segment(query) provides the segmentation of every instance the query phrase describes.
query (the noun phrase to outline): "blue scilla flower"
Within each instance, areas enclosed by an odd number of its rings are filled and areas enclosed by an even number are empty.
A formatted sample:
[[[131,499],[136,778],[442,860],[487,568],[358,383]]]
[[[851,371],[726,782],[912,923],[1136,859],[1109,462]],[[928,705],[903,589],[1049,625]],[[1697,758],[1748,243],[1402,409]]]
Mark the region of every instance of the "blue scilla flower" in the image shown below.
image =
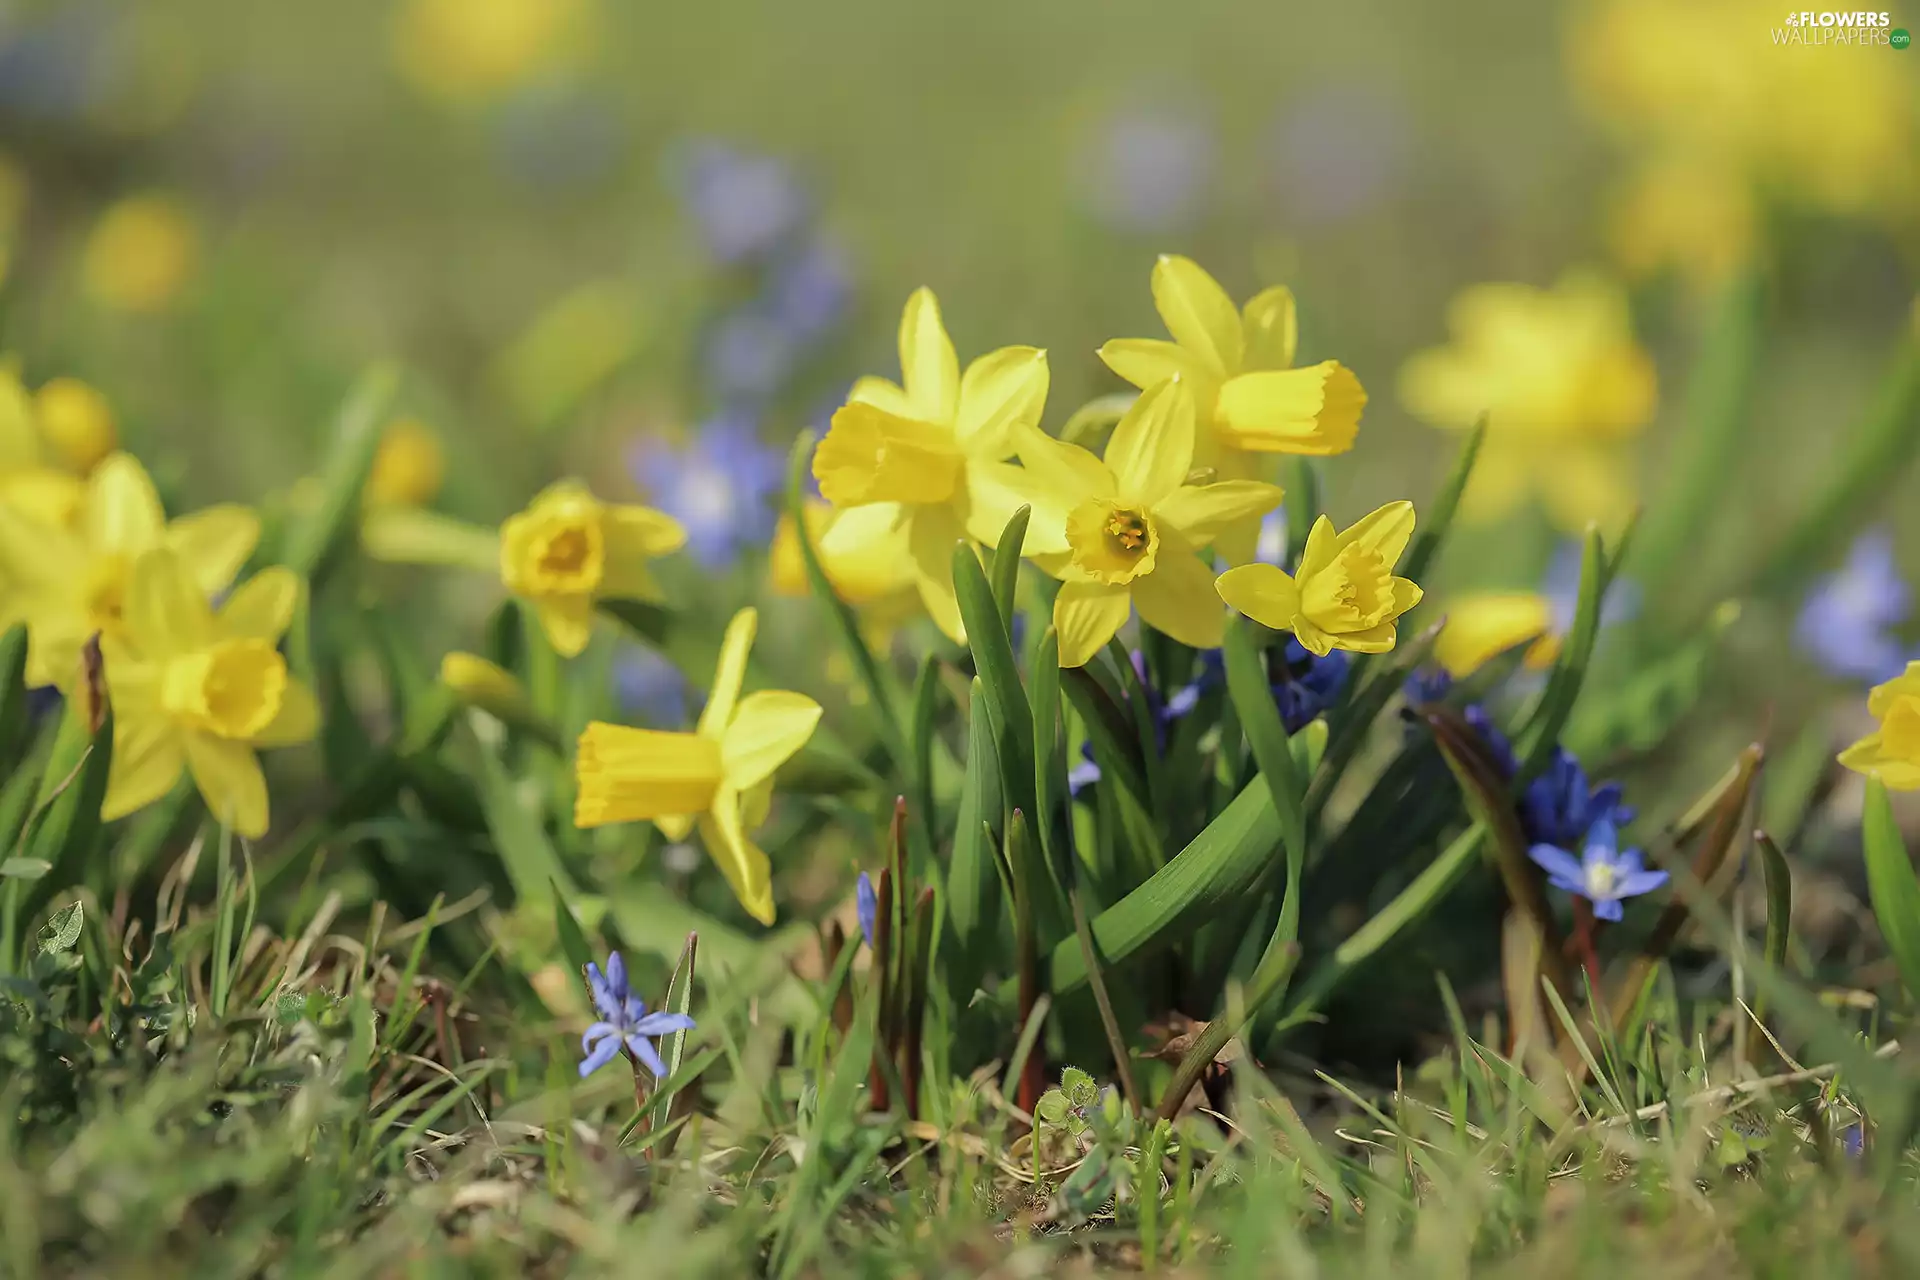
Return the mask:
[[[636,645],[626,648],[615,660],[612,677],[616,697],[624,713],[648,727],[677,728],[687,723],[691,710],[690,690],[685,676],[675,665],[653,650]]]
[[[1596,918],[1613,921],[1623,918],[1622,900],[1645,894],[1667,883],[1668,873],[1645,869],[1640,849],[1620,850],[1614,822],[1602,817],[1585,833],[1583,856],[1577,859],[1565,846],[1548,843],[1534,843],[1528,852],[1531,859],[1545,870],[1552,886],[1591,901]]]
[[[1637,810],[1623,803],[1621,785],[1614,781],[1590,789],[1588,778],[1578,758],[1562,747],[1556,747],[1548,766],[1527,787],[1519,803],[1522,829],[1529,841],[1574,848],[1593,827],[1604,821],[1616,829],[1631,822]]]
[[[1350,667],[1350,657],[1345,651],[1336,649],[1323,656],[1313,655],[1290,635],[1277,660],[1269,659],[1270,684],[1283,722],[1289,734],[1298,732],[1330,708],[1345,686]]]
[[[772,265],[765,306],[796,344],[803,346],[819,342],[839,326],[846,314],[852,298],[853,278],[845,254],[836,243],[816,235]]]
[[[1454,687],[1454,678],[1445,668],[1436,665],[1418,668],[1405,679],[1402,686],[1402,693],[1408,708],[1415,708],[1443,702]]]
[[[1803,602],[1795,630],[1796,643],[1833,676],[1868,684],[1883,683],[1901,673],[1908,658],[1894,632],[1912,616],[1913,592],[1898,574],[1891,538],[1885,530],[1873,530],[1856,540],[1842,569],[1818,580]]]
[[[800,360],[800,351],[789,329],[763,305],[757,304],[737,310],[721,318],[708,332],[704,354],[705,374],[714,391],[722,401],[762,404],[775,397],[791,377]]]
[[[652,1038],[693,1029],[694,1021],[687,1015],[661,1012],[649,1013],[643,1000],[631,992],[623,959],[617,951],[609,956],[604,976],[597,965],[588,964],[588,980],[594,1003],[603,1020],[593,1023],[583,1035],[581,1051],[585,1056],[578,1069],[583,1078],[609,1063],[624,1047],[658,1079],[668,1073],[653,1045]]]
[[[687,530],[687,550],[703,565],[713,569],[730,564],[743,547],[766,545],[778,519],[772,503],[783,482],[784,457],[762,442],[751,418],[731,413],[702,424],[683,445],[672,445],[656,439],[642,440],[630,453],[630,467],[635,480],[653,505],[677,519]]]
[[[685,207],[694,220],[710,255],[724,265],[736,265],[765,257],[791,238],[810,219],[810,202],[789,166],[775,158],[746,152],[722,143],[706,141],[692,144],[683,151],[675,168],[675,185]]]
[[[1503,779],[1512,779],[1519,771],[1519,762],[1510,741],[1494,722],[1490,714],[1480,704],[1472,704],[1464,709],[1463,716],[1481,739],[1488,749]]]
[[[1189,224],[1199,212],[1214,177],[1216,152],[1214,133],[1205,120],[1182,110],[1137,105],[1108,119],[1087,155],[1093,212],[1109,224],[1124,231],[1163,231]]]
[[[870,874],[862,871],[856,885],[856,910],[859,927],[866,944],[870,949],[874,944],[875,929],[877,910],[877,892]]]

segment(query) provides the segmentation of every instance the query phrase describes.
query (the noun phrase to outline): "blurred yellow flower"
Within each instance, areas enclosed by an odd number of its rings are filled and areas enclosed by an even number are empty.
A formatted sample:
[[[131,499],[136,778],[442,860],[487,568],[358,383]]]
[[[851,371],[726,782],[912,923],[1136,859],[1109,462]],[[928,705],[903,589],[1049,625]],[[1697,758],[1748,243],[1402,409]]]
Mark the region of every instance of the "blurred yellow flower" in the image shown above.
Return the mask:
[[[1489,430],[1462,507],[1469,519],[1490,520],[1505,514],[1536,492],[1559,527],[1578,530],[1593,520],[1616,528],[1633,506],[1634,490],[1623,445],[1644,430],[1654,411],[1658,391],[1652,361],[1634,339],[1626,299],[1616,286],[1596,276],[1573,273],[1549,291],[1518,284],[1480,284],[1460,292],[1449,309],[1452,344],[1414,355],[1401,370],[1400,395],[1408,410],[1444,429],[1464,431],[1486,415]]]
[[[436,433],[414,418],[402,418],[389,425],[378,448],[367,484],[366,499],[373,504],[401,506],[426,506],[437,496],[444,478],[445,462],[444,452]]]
[[[314,737],[320,720],[314,693],[293,679],[278,647],[293,618],[302,587],[298,576],[285,568],[268,568],[238,587],[217,611],[210,607],[201,579],[176,551],[163,547],[140,554],[127,577],[122,624],[102,637],[102,652],[115,718],[114,747],[102,817],[111,821],[163,797],[187,769],[214,817],[248,839],[264,836],[269,824],[268,792],[255,749],[299,744]]]
[[[0,503],[0,568],[4,568],[12,616],[26,619],[31,634],[27,677],[30,684],[67,686],[78,671],[80,648],[96,632],[106,640],[124,641],[130,578],[135,562],[151,549],[168,548],[204,598],[228,587],[251,553],[259,537],[259,519],[251,509],[235,504],[216,505],[169,522],[148,473],[133,456],[117,452],[102,462],[87,481],[72,525],[53,524],[17,508]]]
[[[1322,514],[1312,527],[1295,576],[1269,564],[1252,564],[1230,569],[1216,581],[1217,593],[1235,610],[1272,629],[1290,631],[1306,650],[1321,657],[1336,648],[1365,653],[1389,652],[1396,643],[1395,621],[1422,599],[1421,587],[1392,573],[1412,536],[1416,517],[1411,502],[1401,501],[1384,505],[1337,535],[1330,520]]]
[[[1790,204],[1844,214],[1872,213],[1895,220],[1910,216],[1920,192],[1920,154],[1910,68],[1905,57],[1876,44],[1825,44],[1795,41],[1775,0],[1595,0],[1569,31],[1568,55],[1591,110],[1626,141],[1685,163],[1702,163],[1745,174]]]
[[[1879,729],[1843,751],[1837,759],[1846,768],[1871,776],[1878,775],[1886,787],[1897,790],[1920,790],[1920,661],[1914,661],[1899,676],[1870,690],[1867,709],[1879,722]]]
[[[648,561],[679,549],[685,543],[685,529],[673,518],[645,506],[602,503],[578,482],[564,481],[543,490],[526,510],[509,518],[501,528],[500,569],[506,589],[532,604],[549,641],[562,656],[578,656],[590,640],[595,602],[606,597],[658,602],[662,597]]]
[[[870,647],[880,651],[889,649],[895,628],[922,611],[906,535],[884,503],[836,511],[828,504],[809,499],[804,509],[807,526],[827,578],[838,597],[858,611],[862,631]],[[769,583],[776,594],[791,598],[803,598],[810,592],[796,530],[790,515],[781,515],[769,552]]]
[[[593,722],[578,740],[576,824],[583,828],[650,819],[671,839],[681,840],[697,826],[703,843],[745,909],[764,925],[775,920],[769,858],[749,835],[764,820],[770,805],[775,771],[807,743],[822,713],[818,704],[803,694],[765,690],[741,697],[747,659],[758,624],[755,610],[740,610],[727,628],[709,698],[694,733],[657,731]]]
[[[35,394],[35,410],[39,432],[69,469],[84,474],[118,448],[118,435],[115,416],[104,395],[87,383],[71,377],[58,377],[42,385]]]
[[[1615,258],[1629,275],[1645,278],[1671,268],[1695,288],[1706,289],[1723,282],[1753,259],[1757,235],[1757,214],[1752,193],[1743,178],[1707,163],[1667,162],[1649,166],[1632,176],[1611,203],[1607,218],[1607,235]]]
[[[1264,475],[1263,455],[1282,453],[1324,456],[1351,450],[1367,396],[1353,372],[1332,359],[1299,370],[1293,367],[1298,330],[1294,296],[1284,286],[1265,289],[1239,310],[1216,280],[1189,258],[1163,254],[1152,271],[1151,286],[1156,308],[1173,339],[1114,339],[1101,346],[1098,355],[1117,374],[1144,391],[1177,374],[1187,385],[1197,411],[1196,464],[1227,480],[1258,479]],[[1255,518],[1222,533],[1218,547],[1231,563],[1241,563],[1254,557],[1259,521]]]
[[[1018,506],[1036,501],[1021,470],[1004,462],[1028,434],[1036,434],[1050,379],[1045,352],[1033,347],[1004,347],[973,361],[962,374],[932,291],[922,288],[908,298],[898,337],[904,388],[877,377],[861,377],[815,451],[812,467],[823,497],[839,510],[878,506],[872,525],[906,541],[922,601],[940,629],[958,643],[965,639],[952,578],[953,547],[965,537],[992,546]],[[1042,532],[1027,545],[1043,550],[1065,550],[1055,529],[1055,542],[1047,546]],[[1037,533],[1048,522],[1035,518]]]
[[[42,523],[68,525],[80,509],[84,489],[76,476],[48,464],[46,444],[36,422],[36,407],[21,382],[14,365],[0,361],[0,505]],[[0,591],[0,616],[10,622],[17,614],[10,592]]]
[[[580,49],[592,12],[586,0],[409,0],[398,12],[393,35],[395,56],[404,75],[421,91],[449,103],[468,103],[492,98],[563,64]]]
[[[444,655],[440,669],[440,679],[463,703],[481,709],[509,724],[516,724],[532,718],[531,702],[523,685],[513,674],[491,661],[470,653],[455,651]]]
[[[82,286],[95,303],[112,310],[150,312],[163,309],[173,302],[194,271],[198,256],[197,233],[183,206],[169,195],[151,193],[123,199],[104,211],[87,241],[82,258]]]
[[[1531,640],[1523,661],[1529,669],[1543,669],[1550,666],[1559,653],[1561,639],[1553,634],[1553,603],[1544,595],[1528,592],[1485,592],[1458,597],[1448,607],[1445,625],[1435,643],[1434,658],[1454,677],[1465,677],[1491,659]]]
[[[1081,447],[1032,433],[1020,454],[1034,480],[1064,506],[1065,553],[1036,555],[1034,563],[1063,580],[1053,611],[1061,667],[1082,667],[1113,638],[1136,606],[1144,623],[1185,644],[1202,649],[1220,646],[1226,617],[1213,593],[1211,565],[1201,554],[1223,530],[1276,508],[1284,495],[1278,487],[1249,479],[1187,484],[1195,450],[1196,410],[1182,377],[1175,375],[1143,394],[1115,427],[1102,460]]]

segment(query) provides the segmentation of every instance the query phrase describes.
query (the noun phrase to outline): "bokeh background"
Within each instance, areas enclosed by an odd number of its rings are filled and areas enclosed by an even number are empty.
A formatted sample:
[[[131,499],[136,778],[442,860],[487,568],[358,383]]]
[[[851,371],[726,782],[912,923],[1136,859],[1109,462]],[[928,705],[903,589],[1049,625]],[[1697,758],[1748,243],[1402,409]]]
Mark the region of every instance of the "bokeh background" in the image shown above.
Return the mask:
[[[354,0],[299,6],[180,0],[164,5],[67,2],[0,6],[0,326],[29,386],[76,376],[102,393],[123,439],[176,495],[296,504],[341,389],[368,361],[395,359],[408,371],[407,414],[387,466],[396,497],[491,525],[560,474],[583,474],[607,497],[647,495],[693,524],[698,570],[682,577],[721,613],[760,591],[785,451],[799,429],[821,425],[857,374],[892,373],[897,308],[914,286],[934,287],[963,356],[1017,341],[1052,351],[1054,430],[1087,398],[1123,389],[1093,355],[1105,338],[1161,333],[1146,285],[1155,254],[1182,251],[1208,266],[1236,298],[1285,282],[1300,298],[1303,362],[1336,356],[1371,393],[1358,448],[1319,469],[1326,505],[1344,521],[1385,499],[1431,495],[1458,442],[1413,412],[1397,388],[1410,356],[1449,341],[1449,302],[1483,281],[1547,288],[1575,269],[1618,281],[1658,378],[1656,407],[1611,440],[1641,497],[1654,502],[1687,414],[1687,373],[1724,291],[1751,275],[1766,300],[1763,356],[1719,505],[1646,612],[1684,628],[1736,592],[1874,399],[1890,360],[1911,343],[1920,245],[1920,52],[1781,44],[1781,13],[1750,1],[1299,5],[1091,0],[939,6],[870,3],[626,5],[599,0]],[[1688,736],[1644,766],[1664,776],[1717,771],[1726,746],[1772,726],[1821,723],[1848,740],[1866,681],[1794,646],[1796,597],[1751,603]],[[1528,501],[1455,544],[1432,595],[1539,586],[1565,529]],[[1920,506],[1908,477],[1856,514],[1859,529],[1885,528],[1893,571],[1860,588],[1888,645],[1920,643],[1895,589],[1920,561]],[[499,586],[396,569],[393,607],[417,610],[430,649],[469,645]],[[641,710],[658,683],[624,670]]]

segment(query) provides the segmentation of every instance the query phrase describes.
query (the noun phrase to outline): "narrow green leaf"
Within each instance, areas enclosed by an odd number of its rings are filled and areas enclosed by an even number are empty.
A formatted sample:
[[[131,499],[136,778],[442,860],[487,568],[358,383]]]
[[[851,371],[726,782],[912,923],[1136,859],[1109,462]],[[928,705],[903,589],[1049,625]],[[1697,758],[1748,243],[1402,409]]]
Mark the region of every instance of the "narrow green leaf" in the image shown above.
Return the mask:
[[[1580,586],[1574,621],[1542,696],[1516,740],[1522,766],[1513,783],[1515,795],[1546,767],[1580,692],[1597,637],[1602,600],[1609,581],[1605,551],[1598,531],[1590,526],[1584,542]]]
[[[1878,926],[1897,965],[1910,999],[1920,995],[1920,884],[1894,816],[1884,783],[1877,777],[1868,778],[1862,834],[1870,900]]]
[[[979,710],[982,705],[981,681],[976,676],[971,683],[972,712],[968,716],[968,748],[965,779],[958,811],[948,881],[947,908],[958,953],[969,960],[956,975],[955,991],[963,998],[969,992],[986,947],[994,935],[992,924],[996,914],[995,896],[999,880],[992,832],[1001,824],[1003,808],[1001,775],[988,718]]]
[[[1298,884],[1306,853],[1305,785],[1295,763],[1267,674],[1260,640],[1252,630],[1257,624],[1237,616],[1229,621],[1224,642],[1225,667],[1230,697],[1276,811],[1280,816],[1290,883]]]
[[[100,815],[111,770],[115,718],[109,703],[93,707],[95,695],[87,691],[91,679],[67,701],[65,712],[46,771],[42,775],[33,817],[28,818],[24,855],[48,862],[54,870],[25,896],[25,910],[30,917],[53,893],[78,879],[78,871],[93,853],[102,825]],[[94,714],[99,717],[97,724],[89,722]]]
[[[1031,508],[1023,504],[1010,518],[993,553],[991,583],[994,596],[1010,638],[1016,609],[1020,567],[1025,536],[1031,515]]]
[[[24,623],[16,623],[0,637],[0,769],[11,770],[32,745],[28,730],[28,692],[25,685],[24,674],[29,645],[28,630]]]
[[[1352,678],[1359,686],[1347,699],[1344,706],[1333,714],[1325,771],[1313,778],[1306,803],[1310,831],[1318,820],[1335,786],[1365,743],[1376,719],[1403,686],[1408,675],[1428,659],[1442,628],[1438,623],[1425,629],[1410,642],[1395,649],[1390,663],[1368,662],[1364,682],[1356,669]]]
[[[1289,460],[1285,507],[1288,543],[1283,567],[1290,569],[1297,564],[1305,548],[1312,526],[1323,510],[1318,471],[1312,458],[1296,456]]]
[[[352,386],[332,428],[330,451],[321,471],[320,501],[311,513],[290,529],[281,561],[300,575],[318,583],[335,551],[355,530],[364,488],[385,430],[389,407],[398,388],[399,370],[382,364],[366,371]]]
[[[1451,472],[1423,515],[1421,527],[1397,571],[1401,575],[1418,583],[1433,564],[1449,533],[1487,432],[1487,419],[1483,416],[1464,441]]]
[[[1579,702],[1562,736],[1567,749],[1584,758],[1650,749],[1662,742],[1700,697],[1710,662],[1741,612],[1737,602],[1725,601],[1716,608],[1707,625],[1677,649],[1639,668],[1620,684],[1606,690],[1604,697],[1590,697]]]
[[[550,879],[557,936],[563,953],[571,969],[584,983],[587,966],[594,961],[593,950],[582,932],[568,901],[569,895],[558,882]]]
[[[1767,964],[1777,973],[1784,973],[1791,934],[1792,884],[1789,866],[1781,849],[1765,831],[1756,831],[1754,844],[1761,856],[1767,909],[1764,955]],[[1756,1018],[1764,1020],[1767,1012],[1769,988],[1763,986],[1756,995],[1753,1007]]]
[[[51,869],[52,864],[44,859],[16,856],[0,862],[0,878],[9,878],[25,880],[37,880],[43,878]]]
[[[657,1050],[667,1071],[655,1083],[655,1092],[649,1103],[651,1112],[650,1127],[657,1130],[673,1121],[676,1102],[688,1081],[679,1080],[679,1075],[691,1031],[683,1030],[669,1033],[658,1040]],[[698,947],[698,933],[690,933],[670,979],[665,997],[657,1011],[690,1016]]]
[[[954,547],[953,564],[956,594],[983,695],[982,704],[994,733],[1005,796],[1012,807],[1032,816],[1038,812],[1035,784],[1032,710],[1018,673],[1007,630],[1000,622],[1000,615],[983,568],[969,543],[961,542]],[[1065,894],[1051,856],[1045,861],[1063,902]]]

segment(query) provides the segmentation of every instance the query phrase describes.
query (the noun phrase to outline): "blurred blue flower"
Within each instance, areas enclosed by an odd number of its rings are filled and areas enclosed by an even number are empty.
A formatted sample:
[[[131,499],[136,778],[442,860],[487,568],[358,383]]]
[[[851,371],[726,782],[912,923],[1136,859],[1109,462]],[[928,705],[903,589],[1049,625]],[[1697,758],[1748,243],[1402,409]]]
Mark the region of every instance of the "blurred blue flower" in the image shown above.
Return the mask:
[[[1833,676],[1875,685],[1901,673],[1908,658],[1893,631],[1908,621],[1913,609],[1913,590],[1899,577],[1891,538],[1885,530],[1874,530],[1855,540],[1843,568],[1818,580],[1807,596],[1799,614],[1795,635],[1797,644]]]
[[[1860,1158],[1864,1152],[1865,1136],[1864,1121],[1858,1121],[1842,1129],[1840,1134],[1843,1150],[1848,1157],[1856,1159]]]
[[[877,892],[871,876],[864,870],[859,876],[856,887],[856,909],[859,926],[866,944],[870,949],[874,944],[875,928],[877,909]]]
[[[776,395],[791,376],[799,356],[791,332],[767,309],[757,305],[743,308],[721,318],[709,331],[705,346],[705,374],[721,401],[764,403]]]
[[[625,714],[649,727],[679,728],[688,722],[691,709],[688,682],[680,670],[663,656],[651,649],[635,645],[627,648],[615,660],[612,674],[616,697]]]
[[[1550,885],[1591,901],[1596,918],[1618,922],[1623,916],[1622,900],[1656,890],[1668,881],[1667,872],[1646,870],[1640,849],[1619,850],[1617,831],[1609,819],[1601,818],[1585,835],[1584,854],[1578,860],[1567,848],[1551,843],[1534,843],[1528,856],[1548,873]]]
[[[1580,760],[1563,747],[1556,747],[1547,768],[1527,786],[1519,804],[1522,829],[1530,841],[1572,848],[1602,821],[1615,828],[1630,824],[1637,810],[1624,804],[1621,785],[1613,781],[1592,789]]]
[[[1510,779],[1519,772],[1519,762],[1509,740],[1493,721],[1491,716],[1481,704],[1471,704],[1464,709],[1463,716],[1488,748],[1503,779]]]
[[[1077,798],[1085,788],[1099,782],[1102,775],[1100,767],[1095,760],[1091,740],[1082,744],[1081,759],[1077,761],[1069,768],[1067,779],[1070,795]]]
[[[689,552],[703,565],[714,569],[731,563],[743,547],[764,547],[774,531],[778,516],[772,502],[784,482],[785,458],[762,442],[752,420],[738,415],[726,415],[702,424],[683,445],[675,446],[654,438],[640,441],[629,455],[633,477],[653,505],[680,521],[686,527]]]
[[[1313,655],[1290,636],[1282,649],[1278,663],[1269,657],[1270,684],[1283,722],[1289,734],[1297,733],[1331,707],[1344,687],[1349,673],[1350,658],[1347,652],[1336,649],[1324,656]]]
[[[1444,667],[1433,665],[1418,668],[1407,676],[1402,686],[1402,694],[1409,708],[1414,708],[1443,702],[1453,688],[1454,678]]]
[[[652,1038],[692,1029],[695,1021],[683,1014],[648,1013],[644,1001],[630,991],[624,962],[618,951],[609,955],[605,975],[596,964],[588,964],[588,981],[595,1006],[604,1020],[593,1023],[582,1037],[580,1076],[584,1078],[610,1062],[623,1047],[658,1079],[668,1072],[653,1046]]]
[[[1191,223],[1200,210],[1215,173],[1215,143],[1212,129],[1200,117],[1181,110],[1135,106],[1106,120],[1088,153],[1090,197],[1094,213],[1109,224],[1128,231],[1167,231]]]
[[[776,158],[744,152],[721,142],[703,141],[688,145],[675,168],[676,185],[684,206],[692,216],[711,256],[724,265],[737,265],[769,255],[807,222],[811,212],[808,198],[788,165]]]
[[[807,345],[821,340],[842,322],[850,305],[853,287],[852,273],[840,246],[817,235],[774,264],[768,287],[767,308],[797,344]]]
[[[1307,89],[1290,103],[1274,134],[1275,188],[1279,201],[1294,219],[1308,223],[1333,223],[1362,213],[1392,197],[1404,183],[1412,147],[1407,111],[1393,97],[1364,85],[1343,82]]]
[[[1285,568],[1289,549],[1289,532],[1285,508],[1277,508],[1263,517],[1256,547],[1256,558],[1261,562]]]

